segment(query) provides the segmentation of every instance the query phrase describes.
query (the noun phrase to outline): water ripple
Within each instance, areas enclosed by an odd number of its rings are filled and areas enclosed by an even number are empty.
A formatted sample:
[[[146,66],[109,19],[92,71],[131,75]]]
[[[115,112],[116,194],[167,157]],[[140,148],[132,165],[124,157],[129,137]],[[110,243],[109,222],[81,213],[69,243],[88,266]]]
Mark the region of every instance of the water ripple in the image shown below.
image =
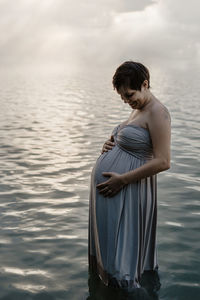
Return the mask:
[[[110,135],[114,127],[128,117],[130,110],[112,89],[111,82],[101,75],[90,78],[80,75],[73,78],[62,74],[43,77],[10,74],[1,78],[3,84],[0,91],[1,106],[0,119],[0,175],[1,179],[0,188],[0,214],[1,230],[0,234],[1,264],[0,272],[1,288],[0,297],[7,299],[82,299],[88,289],[87,252],[88,207],[90,176],[93,164],[100,154],[103,143]],[[199,174],[200,149],[199,88],[199,73],[190,80],[189,73],[155,73],[152,77],[152,90],[171,112],[172,122],[172,164],[171,169],[158,175],[158,251],[160,270],[162,278],[161,299],[194,299],[199,291],[198,279],[200,271],[198,267],[199,247],[197,242],[199,233],[199,199],[200,183]],[[184,82],[190,82],[190,86],[186,86]],[[39,298],[34,298],[34,294]]]

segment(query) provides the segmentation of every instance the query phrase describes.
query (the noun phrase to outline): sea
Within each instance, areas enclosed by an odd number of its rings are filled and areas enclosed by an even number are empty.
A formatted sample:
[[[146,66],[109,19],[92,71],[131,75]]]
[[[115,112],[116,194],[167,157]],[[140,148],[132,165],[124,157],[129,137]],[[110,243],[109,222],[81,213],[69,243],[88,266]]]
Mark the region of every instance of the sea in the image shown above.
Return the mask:
[[[88,223],[90,175],[96,160],[100,155],[103,144],[109,138],[114,127],[128,118],[131,108],[123,102],[112,86],[113,69],[102,69],[93,71],[91,65],[89,69],[71,72],[67,69],[57,70],[2,68],[0,74],[0,226],[0,300],[106,300],[123,299],[92,277],[88,270]],[[151,70],[151,91],[170,111],[172,123],[171,158],[171,169],[157,174],[158,192],[158,209],[157,242],[159,269],[160,289],[149,294],[147,299],[177,300],[200,299],[200,235],[200,114],[200,72],[198,67],[174,68],[165,68],[160,66]],[[146,299],[139,296],[133,299]]]

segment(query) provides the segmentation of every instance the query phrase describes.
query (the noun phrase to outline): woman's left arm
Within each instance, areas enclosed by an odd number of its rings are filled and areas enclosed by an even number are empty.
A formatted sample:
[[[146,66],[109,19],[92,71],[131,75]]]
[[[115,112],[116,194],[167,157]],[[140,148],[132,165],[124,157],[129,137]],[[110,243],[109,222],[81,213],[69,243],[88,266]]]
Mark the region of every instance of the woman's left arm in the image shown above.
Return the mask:
[[[110,177],[107,181],[101,183],[96,186],[103,195],[111,197],[118,193],[121,188],[126,185],[132,183],[136,182],[136,181],[156,174],[170,168],[170,154],[171,132],[171,121],[169,112],[165,108],[161,108],[150,112],[149,129],[152,141],[153,151],[153,159],[147,162],[143,165],[131,171],[121,174],[113,172],[102,172],[103,176]]]
[[[126,173],[121,174],[121,178],[124,185],[134,182],[141,179],[161,172],[170,168],[170,155],[171,133],[171,120],[170,115],[166,108],[158,108],[150,112],[149,129],[152,141],[153,151],[153,159],[149,161],[140,167]]]

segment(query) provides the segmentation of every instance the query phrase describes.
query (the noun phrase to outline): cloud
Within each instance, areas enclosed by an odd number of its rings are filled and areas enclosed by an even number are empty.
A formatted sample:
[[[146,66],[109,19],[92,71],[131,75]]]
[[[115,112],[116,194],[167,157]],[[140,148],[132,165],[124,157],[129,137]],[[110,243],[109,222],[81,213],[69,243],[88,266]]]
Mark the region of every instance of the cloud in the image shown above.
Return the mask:
[[[179,62],[185,64],[193,60],[199,63],[199,48],[200,44],[199,29],[200,20],[188,16],[184,8],[185,16],[180,11],[181,3],[163,0],[147,8],[141,12],[122,13],[116,16],[114,19],[115,24],[112,29],[115,34],[115,41],[123,41],[120,46],[120,52],[123,57],[135,57],[139,59],[145,59],[149,62],[156,61],[159,63],[170,63],[175,64]],[[192,10],[196,11],[196,7],[191,5],[189,15],[192,14]],[[120,37],[124,37],[121,40]]]
[[[142,60],[151,63],[163,64],[171,63],[188,64],[192,59],[194,63],[200,63],[200,48],[198,8],[199,4],[194,0],[175,0],[139,0],[135,1],[111,0],[94,1],[90,0],[81,1],[55,0],[18,0],[14,2],[10,0],[0,0],[0,28],[2,33],[0,39],[0,64],[5,66],[10,65],[37,64],[49,64],[54,63],[74,67],[113,65],[128,59]]]

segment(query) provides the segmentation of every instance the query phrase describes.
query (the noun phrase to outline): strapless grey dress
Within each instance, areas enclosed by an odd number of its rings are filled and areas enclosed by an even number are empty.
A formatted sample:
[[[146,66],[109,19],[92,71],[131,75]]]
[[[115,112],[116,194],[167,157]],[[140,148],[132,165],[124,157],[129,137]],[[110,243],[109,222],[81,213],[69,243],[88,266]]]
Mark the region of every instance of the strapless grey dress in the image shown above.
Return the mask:
[[[88,251],[88,257],[89,269],[96,272],[100,279],[108,286],[123,288],[129,291],[140,287],[141,276],[145,270],[158,270],[156,247],[157,200],[157,179],[156,175],[141,179],[125,186],[113,197],[104,197],[95,186],[109,179],[109,177],[104,177],[101,172],[116,172],[120,174],[133,170],[141,166],[153,158],[153,153],[151,137],[148,130],[133,124],[129,124],[123,126],[117,125],[113,131],[115,146],[107,152],[105,152],[99,156],[92,170],[91,176],[89,202]]]

